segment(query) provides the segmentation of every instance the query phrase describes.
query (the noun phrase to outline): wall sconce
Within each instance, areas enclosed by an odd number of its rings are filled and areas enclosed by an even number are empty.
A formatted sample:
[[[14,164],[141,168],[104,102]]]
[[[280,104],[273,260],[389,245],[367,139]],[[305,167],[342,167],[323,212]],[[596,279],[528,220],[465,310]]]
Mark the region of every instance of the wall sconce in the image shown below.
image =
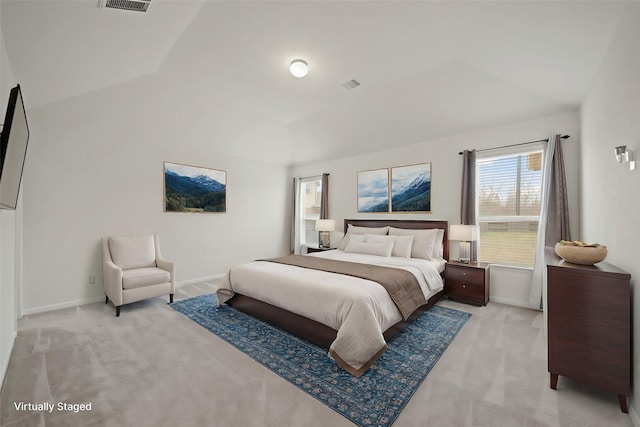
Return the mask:
[[[330,232],[335,230],[335,224],[334,220],[328,219],[320,219],[316,221],[315,226],[315,230],[319,232],[319,248],[330,248]]]
[[[635,170],[635,162],[633,159],[633,155],[632,151],[628,150],[626,146],[618,146],[614,148],[615,152],[616,159],[618,163],[622,163],[629,162],[629,167],[631,171]]]

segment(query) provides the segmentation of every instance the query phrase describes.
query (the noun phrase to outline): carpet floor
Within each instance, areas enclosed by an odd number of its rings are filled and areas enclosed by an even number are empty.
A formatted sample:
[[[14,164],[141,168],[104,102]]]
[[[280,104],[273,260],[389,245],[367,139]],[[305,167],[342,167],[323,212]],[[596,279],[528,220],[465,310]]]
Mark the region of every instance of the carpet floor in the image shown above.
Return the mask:
[[[100,302],[23,317],[18,322],[18,331],[0,395],[0,426],[7,427],[105,426],[110,427],[353,427],[355,424],[170,307],[167,299],[152,299],[124,306],[120,317],[115,318],[113,305]],[[561,377],[556,391],[549,389],[542,312],[490,302],[486,307],[475,307],[446,300],[437,305],[471,313],[470,318],[397,418],[392,427],[463,427],[467,426],[578,427],[632,427],[631,417],[620,412],[616,395]],[[92,403],[91,411],[21,411],[14,408],[17,402]],[[215,292],[219,281],[186,284],[176,291],[176,301]]]
[[[452,309],[436,306],[426,312],[402,333],[389,341],[387,350],[377,362],[360,378],[355,378],[337,366],[327,355],[327,350],[305,340],[300,339],[278,328],[258,320],[234,308],[224,305],[218,308],[215,293],[176,302],[172,307],[211,332],[217,335],[294,385],[360,426],[388,426],[393,423],[414,393],[470,316],[470,314]]]

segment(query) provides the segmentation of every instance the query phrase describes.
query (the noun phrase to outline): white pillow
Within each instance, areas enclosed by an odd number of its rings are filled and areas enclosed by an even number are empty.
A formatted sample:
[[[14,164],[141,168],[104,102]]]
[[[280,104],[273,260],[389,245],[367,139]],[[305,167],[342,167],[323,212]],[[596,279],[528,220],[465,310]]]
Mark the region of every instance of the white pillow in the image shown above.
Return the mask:
[[[373,235],[367,234],[365,236],[367,242],[376,243],[391,241],[394,243],[392,251],[391,256],[396,257],[411,258],[411,252],[414,236],[393,236],[389,235],[387,236]]]
[[[431,260],[434,252],[435,242],[437,233],[437,229],[419,230],[421,229],[403,229],[392,227],[390,227],[389,232],[390,235],[410,235],[414,236],[411,254],[411,258],[419,258]]]
[[[437,229],[437,232],[435,240],[434,250],[432,258],[437,259],[443,259],[443,253],[444,245],[443,247],[444,230],[442,229]]]
[[[367,240],[367,236],[369,235],[363,234],[352,234],[349,239],[349,242],[365,243]]]
[[[358,235],[370,234],[381,235],[387,235],[389,227],[366,227],[354,226],[349,223],[346,233],[337,249],[344,251],[349,241],[350,236],[355,234]]]
[[[355,253],[372,255],[376,255],[386,257],[390,257],[392,252],[393,246],[393,242],[391,241],[380,243],[368,243],[370,242],[363,243],[352,241],[350,241],[347,245],[344,251],[346,253]]]
[[[363,237],[364,237],[366,242],[377,243],[395,242],[395,237],[397,236],[384,235],[368,234],[364,234]]]
[[[413,244],[414,240],[414,236],[395,236],[395,240],[394,247],[392,252],[392,256],[407,258],[411,258]]]

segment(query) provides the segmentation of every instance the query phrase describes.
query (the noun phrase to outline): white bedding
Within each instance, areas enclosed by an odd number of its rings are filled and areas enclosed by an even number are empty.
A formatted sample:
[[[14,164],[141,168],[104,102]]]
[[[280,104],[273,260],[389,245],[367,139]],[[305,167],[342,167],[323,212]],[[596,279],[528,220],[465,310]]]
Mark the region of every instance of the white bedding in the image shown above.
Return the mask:
[[[387,349],[382,332],[403,319],[400,312],[385,289],[378,283],[360,278],[265,261],[257,261],[232,268],[218,293],[218,298],[220,305],[231,298],[235,292],[260,300],[314,320],[337,330],[337,337],[330,347],[330,355],[345,369],[358,377]],[[443,282],[439,273],[444,267],[444,261],[430,261],[422,259],[389,257],[348,253],[337,249],[308,255],[332,259],[406,269],[416,277],[426,299],[443,289]]]

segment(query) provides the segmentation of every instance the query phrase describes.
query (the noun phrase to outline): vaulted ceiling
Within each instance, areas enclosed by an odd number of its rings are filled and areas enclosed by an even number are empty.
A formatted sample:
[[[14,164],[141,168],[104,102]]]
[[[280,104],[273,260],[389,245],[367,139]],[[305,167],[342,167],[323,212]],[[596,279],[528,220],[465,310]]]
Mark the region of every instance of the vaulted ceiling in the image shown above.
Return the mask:
[[[147,114],[169,127],[173,123],[187,124],[192,137],[212,150],[282,164],[298,164],[348,156],[579,109],[627,5],[623,2],[539,1],[486,2],[430,1],[419,2],[391,1],[183,1],[154,0],[148,13],[100,9],[97,0],[77,1],[1,1],[1,28],[12,71],[22,86],[29,109],[85,108],[88,103],[108,103],[113,114]],[[307,77],[299,79],[289,75],[288,65],[294,58],[304,58],[311,68]],[[355,78],[361,85],[348,91],[341,84]]]

